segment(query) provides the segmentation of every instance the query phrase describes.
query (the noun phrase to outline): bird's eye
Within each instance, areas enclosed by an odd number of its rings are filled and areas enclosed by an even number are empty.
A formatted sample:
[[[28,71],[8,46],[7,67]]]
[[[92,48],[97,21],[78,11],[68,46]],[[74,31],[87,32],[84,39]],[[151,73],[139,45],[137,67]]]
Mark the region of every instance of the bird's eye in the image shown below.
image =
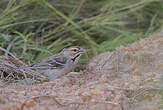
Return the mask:
[[[73,49],[74,53],[75,52],[79,51],[77,49]]]

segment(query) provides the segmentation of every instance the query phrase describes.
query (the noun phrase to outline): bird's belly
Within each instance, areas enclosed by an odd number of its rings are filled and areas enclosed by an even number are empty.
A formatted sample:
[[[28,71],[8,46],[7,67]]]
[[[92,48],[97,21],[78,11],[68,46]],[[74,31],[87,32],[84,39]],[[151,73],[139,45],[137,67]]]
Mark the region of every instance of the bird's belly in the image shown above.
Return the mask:
[[[48,69],[46,70],[47,69],[44,70],[39,71],[44,75],[48,77],[50,80],[54,80],[72,71],[73,69],[73,67],[66,67],[63,69]]]

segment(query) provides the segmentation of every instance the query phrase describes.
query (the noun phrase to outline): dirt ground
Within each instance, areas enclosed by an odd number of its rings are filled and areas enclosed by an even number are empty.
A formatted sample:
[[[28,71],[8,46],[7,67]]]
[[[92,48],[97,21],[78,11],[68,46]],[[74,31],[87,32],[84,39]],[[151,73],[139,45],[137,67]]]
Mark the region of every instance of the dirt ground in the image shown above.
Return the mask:
[[[18,83],[13,83],[5,84],[4,82],[0,82],[0,110],[162,110],[163,108],[163,31],[160,33],[141,40],[134,43],[125,47],[122,46],[116,49],[116,51],[103,53],[97,56],[90,60],[85,70],[78,73],[73,72],[55,81],[46,82],[38,84],[29,85],[25,85]]]

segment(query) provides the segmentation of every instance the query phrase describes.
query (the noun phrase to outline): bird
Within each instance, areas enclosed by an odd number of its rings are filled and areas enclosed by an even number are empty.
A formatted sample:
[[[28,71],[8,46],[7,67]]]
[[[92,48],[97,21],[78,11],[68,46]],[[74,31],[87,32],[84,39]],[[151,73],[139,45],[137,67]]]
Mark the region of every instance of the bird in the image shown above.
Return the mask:
[[[64,49],[59,53],[46,58],[39,61],[35,63],[30,66],[33,70],[34,69],[43,75],[48,77],[48,79],[53,80],[55,80],[60,77],[65,75],[73,70],[77,64],[79,59],[85,51],[85,49],[80,47],[81,46],[72,46]]]

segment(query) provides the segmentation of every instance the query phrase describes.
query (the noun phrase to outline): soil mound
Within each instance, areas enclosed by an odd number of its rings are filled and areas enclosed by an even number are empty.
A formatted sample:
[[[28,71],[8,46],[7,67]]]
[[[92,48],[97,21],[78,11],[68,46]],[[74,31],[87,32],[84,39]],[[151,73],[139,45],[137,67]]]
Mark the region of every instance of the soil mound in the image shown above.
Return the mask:
[[[28,85],[24,85],[17,83],[12,83],[4,85],[0,87],[0,106],[1,110],[28,110],[26,109],[35,110],[139,110],[137,109],[146,110],[156,110],[161,109],[162,104],[163,90],[163,54],[163,32],[159,33],[161,34],[154,35],[136,42],[126,47],[121,46],[112,52],[106,52],[94,57],[93,59],[89,61],[88,65],[85,71],[81,71],[80,73],[76,74],[71,73],[53,82],[45,82],[41,84]]]

